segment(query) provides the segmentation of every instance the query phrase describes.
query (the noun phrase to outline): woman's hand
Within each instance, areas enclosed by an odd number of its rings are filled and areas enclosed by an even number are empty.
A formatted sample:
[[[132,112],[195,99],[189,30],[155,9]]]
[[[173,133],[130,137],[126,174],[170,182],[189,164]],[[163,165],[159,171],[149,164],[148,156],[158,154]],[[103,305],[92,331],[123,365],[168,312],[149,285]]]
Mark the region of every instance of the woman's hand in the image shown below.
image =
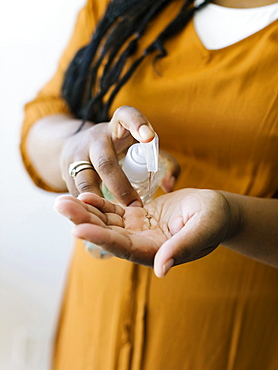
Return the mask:
[[[124,155],[129,146],[133,144],[135,139],[141,142],[148,142],[152,140],[154,136],[154,131],[151,125],[144,115],[134,108],[128,106],[124,106],[116,110],[110,122],[97,124],[67,138],[63,147],[61,154],[61,169],[63,178],[71,194],[75,196],[84,192],[92,192],[101,196],[101,192],[99,187],[102,180],[108,188],[124,206],[132,205],[141,207],[142,203],[137,193],[132,187],[122,170],[118,162],[120,158]],[[163,187],[165,191],[172,191],[175,181],[179,173],[179,166],[175,161],[168,156],[168,166],[163,183]],[[74,178],[70,177],[68,170],[70,164],[78,161],[86,161],[90,162],[95,170],[89,169],[80,171]]]
[[[101,192],[99,187],[102,180],[108,188],[123,205],[142,205],[141,201],[137,193],[132,187],[121,169],[118,162],[119,158],[134,141],[134,139],[144,142],[148,142],[152,140],[154,136],[154,132],[149,122],[140,112],[133,108],[125,106],[116,110],[110,122],[106,123],[99,123],[68,137],[63,147],[60,159],[62,175],[71,194],[75,196],[83,192],[92,192],[101,196]],[[70,164],[78,161],[87,161],[91,163],[95,170],[90,169],[82,170],[73,178],[69,175],[68,170]]]
[[[85,193],[80,195],[78,199],[68,196],[61,196],[57,198],[55,205],[56,210],[71,220],[76,226],[73,230],[74,236],[94,243],[116,256],[141,264],[154,267],[155,274],[159,277],[163,277],[172,266],[195,260],[209,254],[222,242],[233,235],[238,226],[234,219],[230,208],[223,195],[215,191],[205,190],[183,189],[157,198],[144,206],[144,208],[132,207],[123,208],[93,194]]]

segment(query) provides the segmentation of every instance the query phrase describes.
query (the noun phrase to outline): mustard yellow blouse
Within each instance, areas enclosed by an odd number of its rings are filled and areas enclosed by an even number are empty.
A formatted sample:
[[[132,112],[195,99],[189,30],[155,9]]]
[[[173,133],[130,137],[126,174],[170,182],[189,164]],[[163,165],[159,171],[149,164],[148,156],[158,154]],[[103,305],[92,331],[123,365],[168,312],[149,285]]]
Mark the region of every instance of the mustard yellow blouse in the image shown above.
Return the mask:
[[[205,258],[172,269],[165,279],[157,279],[151,269],[114,258],[107,260],[96,260],[85,251],[82,242],[78,240],[70,268],[55,344],[53,369],[66,370],[173,370],[274,370],[278,368],[278,270],[254,261],[221,247]],[[165,44],[169,55],[157,62],[155,70],[149,55],[115,99],[111,111],[122,105],[134,106],[146,115],[159,135],[162,148],[176,157],[183,169],[176,188],[189,187],[220,189],[241,194],[272,198],[278,189],[278,20],[260,31],[230,46],[217,50],[206,50],[196,33],[192,22],[180,33]],[[60,94],[64,71],[76,51],[88,42],[98,20],[104,11],[108,1],[90,0],[79,14],[73,35],[61,59],[57,72],[52,79],[39,93],[35,100],[26,105],[26,116],[22,131],[21,151],[26,168],[37,185],[53,192],[37,175],[26,153],[25,142],[29,129],[40,118],[51,113],[70,113]],[[151,25],[139,48],[137,56],[177,12],[181,1],[173,2]]]

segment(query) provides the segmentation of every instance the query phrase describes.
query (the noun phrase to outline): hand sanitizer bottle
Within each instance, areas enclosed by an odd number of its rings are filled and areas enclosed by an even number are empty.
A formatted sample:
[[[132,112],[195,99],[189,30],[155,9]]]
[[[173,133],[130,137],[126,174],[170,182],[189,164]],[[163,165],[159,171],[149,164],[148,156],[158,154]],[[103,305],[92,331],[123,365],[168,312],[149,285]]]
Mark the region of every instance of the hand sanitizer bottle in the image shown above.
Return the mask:
[[[154,197],[156,191],[160,185],[164,174],[164,167],[162,159],[158,156],[158,138],[156,133],[154,138],[150,143],[138,143],[133,145],[129,148],[125,158],[124,159],[122,165],[122,169],[129,180],[131,184],[138,193],[144,205]],[[102,184],[102,191],[105,198],[113,202],[118,202],[117,200],[110,192],[104,184]]]
[[[154,139],[148,143],[136,143],[129,148],[122,164],[122,169],[128,178],[131,184],[138,193],[144,204],[152,199],[161,183],[164,173],[165,167],[162,158],[159,157],[158,138],[156,133]],[[86,249],[96,258],[108,258],[112,256],[111,254],[105,251],[100,247],[85,240],[84,244]],[[104,184],[102,184],[102,191],[104,198],[105,198],[112,202],[118,203],[117,200]]]

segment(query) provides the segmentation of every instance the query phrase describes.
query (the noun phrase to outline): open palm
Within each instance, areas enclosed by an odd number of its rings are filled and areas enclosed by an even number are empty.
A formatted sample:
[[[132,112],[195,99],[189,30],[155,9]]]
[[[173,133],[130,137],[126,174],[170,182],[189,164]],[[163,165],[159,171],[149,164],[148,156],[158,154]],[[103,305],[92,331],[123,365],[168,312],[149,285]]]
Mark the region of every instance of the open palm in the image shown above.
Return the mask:
[[[83,193],[77,199],[69,196],[61,196],[57,198],[55,208],[61,213],[72,221],[76,226],[73,231],[73,236],[95,243],[114,255],[140,264],[155,267],[155,273],[159,276],[164,276],[165,272],[174,264],[176,265],[194,260],[206,255],[215,249],[227,236],[229,221],[229,211],[224,198],[216,192],[208,190],[184,189],[161,196],[153,200],[143,207],[129,207],[123,208],[91,193]]]

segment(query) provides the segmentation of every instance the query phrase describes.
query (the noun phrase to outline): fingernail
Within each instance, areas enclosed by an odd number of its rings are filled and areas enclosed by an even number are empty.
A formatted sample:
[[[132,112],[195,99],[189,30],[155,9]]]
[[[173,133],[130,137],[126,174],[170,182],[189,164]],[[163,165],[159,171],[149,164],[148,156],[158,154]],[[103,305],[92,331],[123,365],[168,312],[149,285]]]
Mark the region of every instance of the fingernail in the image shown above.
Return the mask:
[[[56,206],[54,206],[54,210],[58,213],[66,217],[68,217],[68,215],[65,211],[61,209]]]
[[[141,202],[138,200],[135,201],[128,205],[128,207],[142,207],[142,202]]]
[[[139,133],[142,139],[146,140],[147,139],[152,139],[154,135],[153,131],[146,125],[141,125],[139,129]]]
[[[174,260],[173,258],[169,260],[163,265],[162,270],[163,268],[163,276],[165,276],[173,265],[174,264]]]

